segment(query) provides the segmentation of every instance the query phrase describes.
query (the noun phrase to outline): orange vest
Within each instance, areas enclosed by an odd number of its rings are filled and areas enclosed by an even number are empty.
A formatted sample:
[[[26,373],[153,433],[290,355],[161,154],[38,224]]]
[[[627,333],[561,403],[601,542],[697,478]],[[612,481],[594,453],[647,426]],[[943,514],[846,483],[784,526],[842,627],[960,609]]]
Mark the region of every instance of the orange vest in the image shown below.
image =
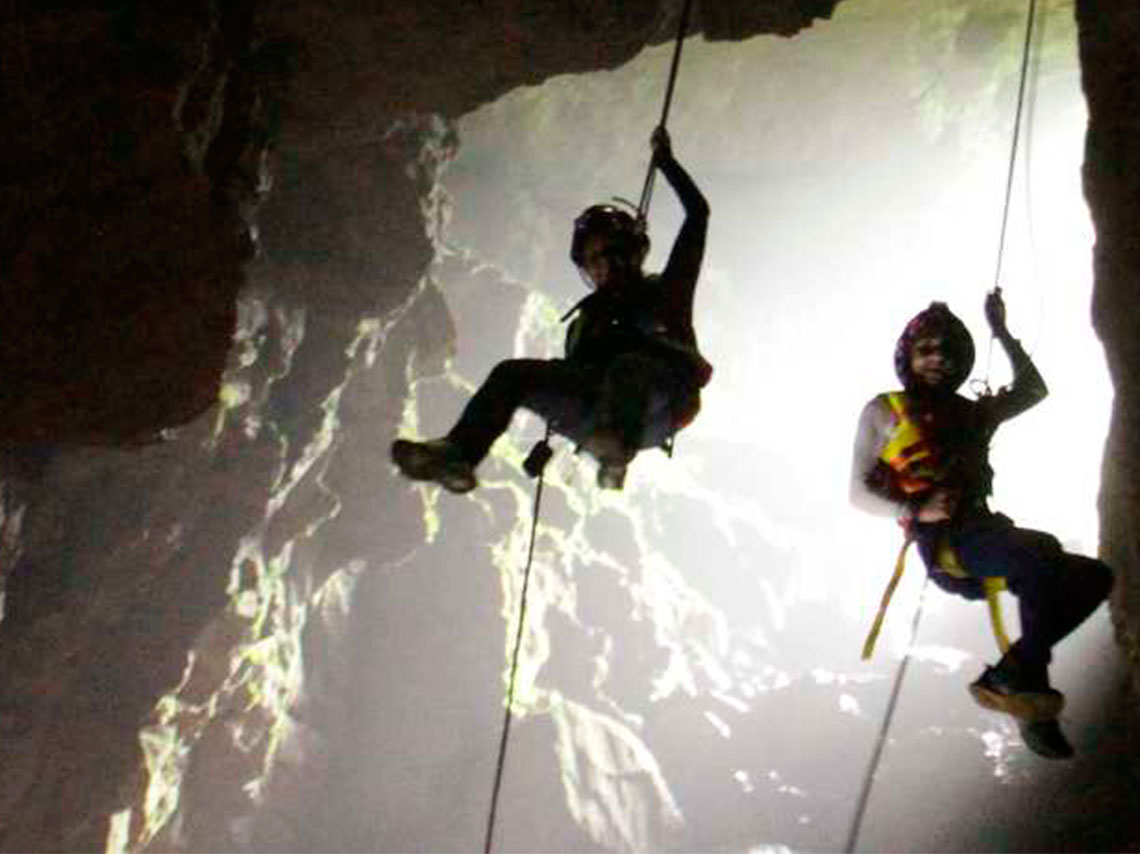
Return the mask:
[[[892,413],[892,425],[886,444],[879,458],[897,474],[896,484],[908,496],[926,491],[942,480],[943,473],[939,464],[938,450],[928,437],[924,436],[920,426],[907,412],[905,392],[891,392],[884,395]]]

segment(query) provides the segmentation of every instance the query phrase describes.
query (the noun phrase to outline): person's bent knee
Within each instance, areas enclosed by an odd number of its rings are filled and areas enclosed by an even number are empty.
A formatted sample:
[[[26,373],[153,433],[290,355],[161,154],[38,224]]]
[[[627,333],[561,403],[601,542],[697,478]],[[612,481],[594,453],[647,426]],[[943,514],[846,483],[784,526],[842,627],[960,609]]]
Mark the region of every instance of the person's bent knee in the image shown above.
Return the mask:
[[[1099,559],[1077,554],[1067,554],[1068,568],[1071,573],[1070,578],[1086,590],[1090,600],[1101,601],[1108,598],[1114,585],[1114,574],[1109,566]]]
[[[535,372],[537,366],[543,364],[543,360],[523,358],[501,360],[492,369],[487,380],[487,384],[504,385],[517,385]]]
[[[1091,577],[1089,583],[1094,585],[1101,593],[1101,599],[1107,599],[1113,588],[1115,580],[1115,575],[1109,566],[1102,561],[1097,559],[1088,558],[1088,570]]]

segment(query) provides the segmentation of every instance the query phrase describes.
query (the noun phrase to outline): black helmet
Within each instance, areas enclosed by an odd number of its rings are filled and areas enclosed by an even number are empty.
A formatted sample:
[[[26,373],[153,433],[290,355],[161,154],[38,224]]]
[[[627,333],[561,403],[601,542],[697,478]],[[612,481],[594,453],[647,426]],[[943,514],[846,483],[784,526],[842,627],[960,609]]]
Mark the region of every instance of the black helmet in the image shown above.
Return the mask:
[[[911,367],[911,353],[914,343],[921,338],[935,335],[942,338],[947,353],[952,360],[952,371],[948,373],[944,382],[945,387],[956,390],[968,376],[975,360],[975,349],[972,337],[964,323],[950,311],[945,303],[936,301],[909,321],[896,345],[894,359],[896,375],[908,390],[914,383]]]
[[[639,221],[625,210],[610,204],[598,204],[587,208],[575,221],[570,256],[575,266],[582,267],[584,263],[585,244],[588,237],[599,234],[613,239],[621,249],[629,249],[639,267],[649,249],[649,239]]]

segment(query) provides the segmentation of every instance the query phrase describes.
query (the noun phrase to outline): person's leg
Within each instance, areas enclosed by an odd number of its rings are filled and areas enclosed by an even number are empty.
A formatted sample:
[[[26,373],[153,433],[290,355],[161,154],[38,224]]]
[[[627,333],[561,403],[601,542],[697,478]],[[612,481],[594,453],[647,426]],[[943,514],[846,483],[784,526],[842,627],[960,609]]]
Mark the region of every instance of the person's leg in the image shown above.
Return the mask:
[[[597,417],[593,434],[585,444],[599,462],[598,485],[604,488],[620,489],[623,485],[627,466],[640,449],[660,446],[673,432],[673,411],[680,408],[680,396],[693,394],[682,381],[672,360],[659,354],[635,352],[618,357],[607,369],[601,381],[597,405]]]
[[[602,379],[597,408],[598,430],[611,433],[632,451],[659,446],[672,432],[674,410],[679,408],[683,397],[693,394],[681,377],[673,360],[656,353],[633,352],[619,357],[607,370]]]
[[[1000,515],[972,526],[966,526],[954,539],[954,546],[964,566],[976,577],[1004,577],[1008,589],[1018,600],[1022,635],[1012,648],[1026,678],[1047,683],[1046,671],[1053,646],[1083,622],[1107,596],[1112,582],[1111,572],[1101,561],[1064,552],[1055,537],[1046,533],[1015,527]]]
[[[975,577],[1004,577],[1008,589],[1018,598],[1022,635],[994,667],[988,667],[969,689],[975,700],[984,707],[1016,716],[1026,745],[1039,754],[1049,758],[1067,758],[1074,754],[1057,721],[1065,698],[1049,686],[1048,669],[1052,647],[1084,621],[1106,597],[1112,584],[1111,571],[1100,561],[1064,552],[1055,537],[1046,533],[1014,527],[1006,518],[999,515],[964,526],[952,540],[960,560]]]
[[[519,407],[525,407],[547,420],[556,432],[575,438],[591,421],[594,395],[589,375],[577,365],[561,359],[511,359],[498,363],[467,405],[456,424],[447,435],[448,439],[461,449],[464,457],[473,465],[477,465],[485,456],[496,439],[508,428],[514,414]]]
[[[456,424],[444,438],[423,442],[398,439],[392,445],[392,458],[403,474],[411,479],[437,481],[453,492],[464,492],[476,487],[474,469],[485,456],[496,439],[507,429],[516,410],[522,405],[547,418],[557,431],[574,437],[592,412],[591,389],[588,376],[577,366],[563,360],[511,359],[498,363],[466,406]]]
[[[1030,618],[1033,624],[1033,635],[1036,644],[1050,649],[1079,626],[1107,599],[1113,584],[1113,576],[1109,567],[1100,560],[1081,555],[1064,552],[1058,547],[1057,551],[1049,553],[1048,595]],[[1018,530],[1019,535],[1023,533],[1041,536],[1038,532]]]

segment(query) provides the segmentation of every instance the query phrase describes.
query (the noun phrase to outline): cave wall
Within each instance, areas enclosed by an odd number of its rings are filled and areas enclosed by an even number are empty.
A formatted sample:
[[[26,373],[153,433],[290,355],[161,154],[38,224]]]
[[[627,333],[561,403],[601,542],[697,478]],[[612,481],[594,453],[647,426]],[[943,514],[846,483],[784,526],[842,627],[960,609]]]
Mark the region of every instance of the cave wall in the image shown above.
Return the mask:
[[[326,687],[303,684],[301,654],[328,657],[334,680],[337,634],[362,571],[398,560],[423,535],[420,509],[391,478],[385,448],[400,422],[409,379],[439,368],[451,345],[447,309],[425,276],[440,211],[431,198],[436,174],[457,144],[448,121],[514,88],[560,73],[613,67],[670,36],[680,4],[666,0],[558,4],[260,3],[237,9],[210,3],[36,4],[21,0],[3,12],[0,168],[0,298],[7,327],[0,339],[2,483],[0,562],[5,604],[0,636],[0,850],[289,848],[301,838],[287,811],[251,830],[250,817],[270,786],[277,804],[310,800],[320,788],[321,732],[346,712],[322,702]],[[1135,136],[1140,18],[1128,3],[1080,1],[1077,10],[1090,121],[1085,183],[1097,226],[1095,322],[1105,346],[1117,394],[1102,494],[1103,551],[1120,573],[1113,611],[1123,643],[1135,660],[1138,639],[1135,469],[1140,465],[1133,300],[1140,253],[1133,224],[1140,192]],[[833,11],[834,1],[699,4],[696,26],[711,38],[740,38],[768,31],[790,36]],[[385,503],[378,521],[367,502],[330,486],[347,459],[374,461],[368,478]]]
[[[287,768],[311,724],[338,711],[320,708],[320,691],[299,686],[300,653],[330,642],[363,559],[393,561],[423,534],[417,506],[390,484],[385,447],[400,420],[409,374],[437,369],[450,347],[446,309],[421,279],[431,257],[433,171],[454,146],[446,121],[514,87],[567,71],[614,66],[672,34],[679,3],[484,4],[148,3],[33,4],[6,4],[0,38],[2,93],[0,296],[8,323],[0,342],[3,462],[4,619],[0,626],[0,848],[7,850],[97,850],[105,847],[226,849],[250,844],[247,816],[269,764]],[[717,4],[697,13],[698,26],[719,37],[799,30],[834,6],[822,3]],[[372,482],[388,500],[379,524],[364,502],[326,486],[350,457],[375,461]],[[346,441],[365,442],[365,450],[337,456]]]
[[[1120,642],[1131,664],[1134,682],[1140,686],[1140,543],[1136,522],[1140,512],[1140,386],[1140,356],[1135,325],[1137,300],[1140,289],[1140,237],[1134,225],[1140,210],[1140,156],[1134,143],[1140,127],[1140,91],[1136,84],[1140,53],[1140,10],[1127,3],[1076,3],[1083,85],[1090,110],[1083,181],[1095,226],[1093,322],[1104,348],[1115,391],[1113,414],[1102,467],[1102,490],[1100,502],[1102,554],[1118,572],[1111,607]]]

